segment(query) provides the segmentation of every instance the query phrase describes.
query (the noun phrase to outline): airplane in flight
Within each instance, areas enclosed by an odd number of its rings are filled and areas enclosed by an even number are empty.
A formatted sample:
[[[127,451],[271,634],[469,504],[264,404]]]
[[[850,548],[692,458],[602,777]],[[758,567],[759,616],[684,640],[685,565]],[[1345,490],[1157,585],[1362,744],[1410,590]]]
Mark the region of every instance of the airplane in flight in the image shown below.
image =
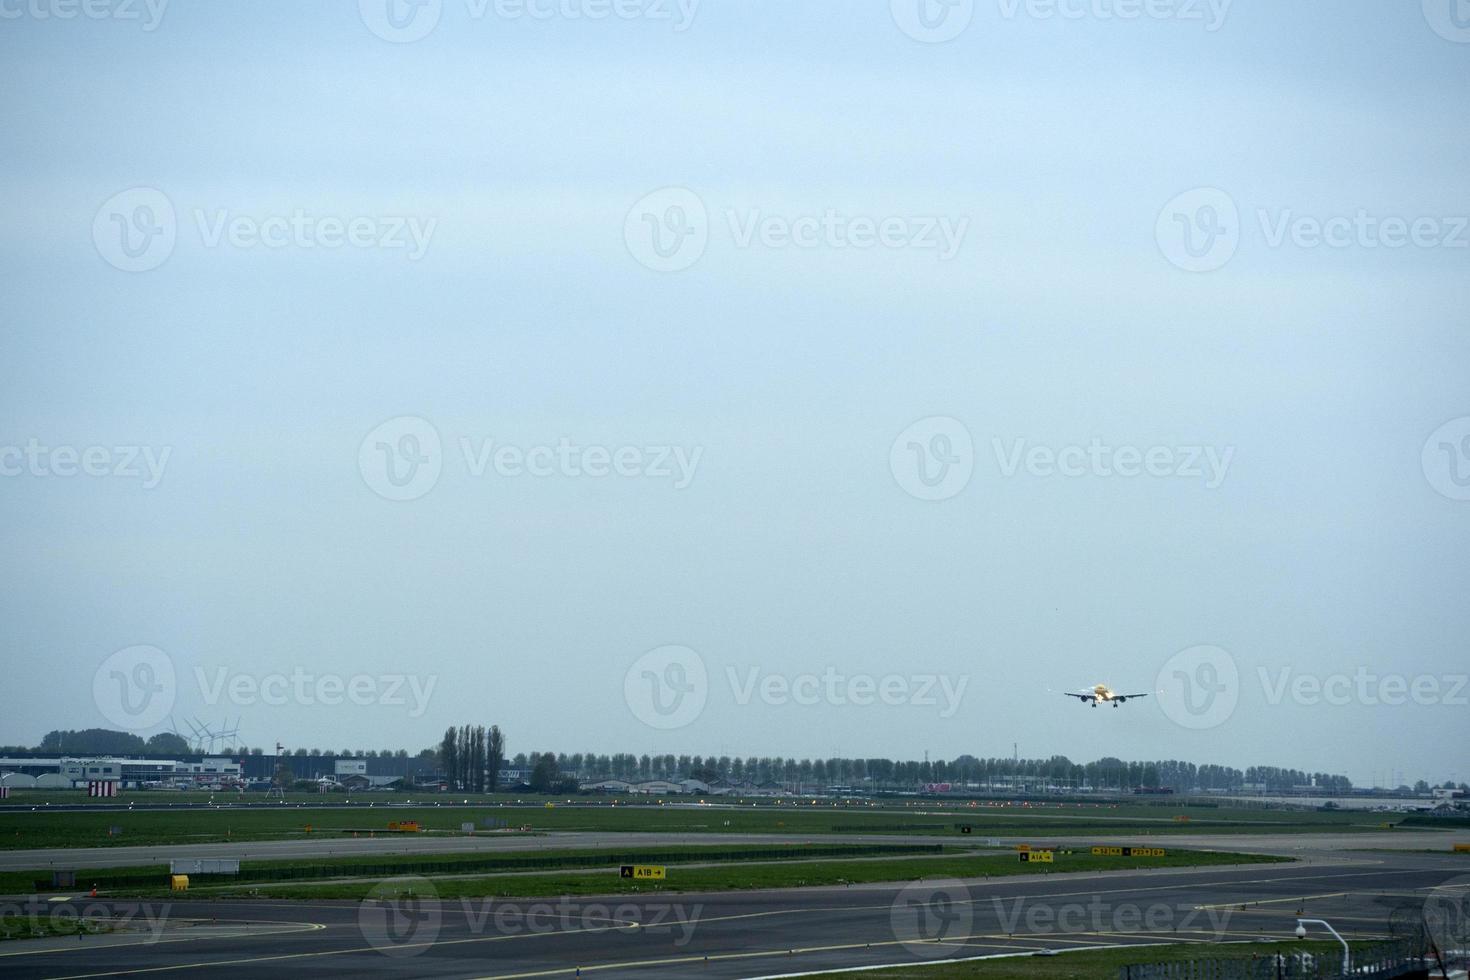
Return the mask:
[[[1110,702],[1115,708],[1132,698],[1146,697],[1148,693],[1126,694],[1119,694],[1115,692],[1105,684],[1098,683],[1089,691],[1084,693],[1062,692],[1067,696],[1078,698],[1081,703],[1090,703],[1095,709],[1099,702]]]

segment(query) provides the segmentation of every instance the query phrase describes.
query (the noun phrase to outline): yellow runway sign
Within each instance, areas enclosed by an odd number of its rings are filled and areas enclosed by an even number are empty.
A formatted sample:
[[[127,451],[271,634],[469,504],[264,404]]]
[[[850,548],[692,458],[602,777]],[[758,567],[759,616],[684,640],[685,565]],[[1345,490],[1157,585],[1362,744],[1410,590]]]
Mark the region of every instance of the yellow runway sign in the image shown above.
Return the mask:
[[[666,880],[666,868],[662,866],[632,865],[621,865],[620,870],[620,877],[629,879],[642,880]]]

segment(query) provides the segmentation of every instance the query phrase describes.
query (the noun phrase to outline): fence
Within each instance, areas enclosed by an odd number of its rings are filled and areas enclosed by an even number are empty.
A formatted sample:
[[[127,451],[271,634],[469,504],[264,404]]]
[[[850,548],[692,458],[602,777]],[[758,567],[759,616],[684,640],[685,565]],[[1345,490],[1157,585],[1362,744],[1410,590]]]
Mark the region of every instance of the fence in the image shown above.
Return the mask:
[[[1340,949],[1324,952],[1242,953],[1156,963],[1135,964],[1120,968],[1118,980],[1335,980],[1344,976]],[[1424,962],[1411,942],[1399,941],[1355,947],[1352,952],[1350,977],[1375,980],[1426,975]]]

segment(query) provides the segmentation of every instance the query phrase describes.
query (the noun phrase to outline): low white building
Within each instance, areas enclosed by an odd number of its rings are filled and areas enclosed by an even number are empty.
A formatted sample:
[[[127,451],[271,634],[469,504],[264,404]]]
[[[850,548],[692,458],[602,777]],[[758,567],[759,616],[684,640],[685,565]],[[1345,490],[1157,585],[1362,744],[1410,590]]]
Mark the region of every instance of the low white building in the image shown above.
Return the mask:
[[[661,779],[654,779],[631,784],[628,791],[635,794],[654,795],[678,795],[685,792],[680,783]]]
[[[207,757],[194,761],[147,759],[110,756],[70,757],[0,758],[0,777],[6,786],[45,789],[65,789],[81,787],[92,781],[118,782],[125,786],[165,786],[170,787],[231,785],[241,781],[242,765],[229,757]]]

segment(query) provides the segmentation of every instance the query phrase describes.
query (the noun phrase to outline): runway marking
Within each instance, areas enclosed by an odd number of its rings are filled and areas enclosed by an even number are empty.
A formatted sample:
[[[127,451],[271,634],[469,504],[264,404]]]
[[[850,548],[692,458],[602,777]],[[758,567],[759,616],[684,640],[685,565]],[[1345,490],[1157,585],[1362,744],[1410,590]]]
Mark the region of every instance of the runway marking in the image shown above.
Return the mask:
[[[158,937],[146,937],[140,936],[133,941],[107,942],[96,944],[109,949],[192,941],[204,941],[223,938],[262,938],[294,933],[305,933],[325,930],[327,926],[317,923],[300,922],[296,923],[273,923],[287,928],[271,928],[228,937],[213,935]],[[69,945],[46,949],[34,949],[0,953],[0,957],[34,956],[52,953],[83,952],[95,951],[96,946]],[[199,923],[206,920],[190,918],[176,921]],[[116,933],[104,933],[103,936],[124,935]],[[244,928],[251,928],[248,921]],[[267,920],[254,920],[262,923]]]
[[[1246,911],[1241,905],[1257,905],[1276,904],[1296,901],[1301,902],[1329,898],[1342,897],[1355,894],[1382,894],[1375,892],[1339,892],[1316,895],[1267,899],[1251,899],[1238,902],[1219,903],[1198,905],[1194,907],[1201,910],[1210,909],[1233,909],[1239,911]]]
[[[1099,945],[1091,941],[1044,934],[1023,934],[1018,937],[996,934],[974,934],[958,939],[922,943],[898,940],[715,954],[581,965],[573,969],[586,972],[745,959],[909,945],[988,948],[1019,951],[1005,955],[1030,955],[1052,947],[1028,945],[1040,941],[1044,943],[1069,942],[1085,944],[1077,951],[1097,949],[1141,948],[1183,942],[1201,944],[1220,942],[1218,938],[1182,939],[1171,933],[1164,934],[1129,932],[1087,932],[1067,934],[1103,938],[1114,937],[1147,937],[1157,941],[1142,943],[1108,943]],[[845,972],[963,962],[991,957],[981,956],[848,968],[826,969],[804,973],[774,975],[769,978],[810,976],[818,973]],[[566,974],[569,967],[561,967],[507,974],[486,975],[476,980],[520,980]],[[1246,938],[1224,941],[1244,943],[1283,940],[1288,936],[1269,937],[1243,932],[1226,932],[1218,935],[1234,935]],[[979,942],[975,940],[996,940],[992,942]]]
[[[966,904],[1002,900],[1007,897],[1042,901],[1081,895],[1152,892],[1168,890],[1268,883],[1277,884],[1287,881],[1379,875],[1381,871],[1286,876],[1279,878],[1196,882],[1145,887],[1120,887],[1111,889],[1032,895],[992,895],[967,899]],[[229,959],[76,975],[63,980],[86,980],[93,977],[169,972],[178,970],[265,963],[288,960],[376,952],[375,946],[244,957]],[[620,926],[606,926],[592,929],[557,930],[552,932],[470,937],[399,945],[396,949],[423,948],[604,932]],[[705,923],[813,912],[859,912],[889,909],[890,904],[864,906],[798,907],[741,913],[700,920]],[[711,955],[708,959],[730,959],[812,952],[905,945],[901,940],[870,943]],[[641,965],[673,964],[706,960],[704,955],[671,959],[598,965],[581,968],[585,970],[621,969]],[[566,967],[503,975],[498,980],[547,976],[566,972]],[[1013,936],[971,935],[955,942],[994,938],[1010,943],[1017,942]],[[984,879],[969,879],[968,885],[993,883]],[[352,909],[353,904],[328,907]],[[1037,934],[1022,934],[1028,939]],[[1404,874],[1419,872],[1407,869]]]

